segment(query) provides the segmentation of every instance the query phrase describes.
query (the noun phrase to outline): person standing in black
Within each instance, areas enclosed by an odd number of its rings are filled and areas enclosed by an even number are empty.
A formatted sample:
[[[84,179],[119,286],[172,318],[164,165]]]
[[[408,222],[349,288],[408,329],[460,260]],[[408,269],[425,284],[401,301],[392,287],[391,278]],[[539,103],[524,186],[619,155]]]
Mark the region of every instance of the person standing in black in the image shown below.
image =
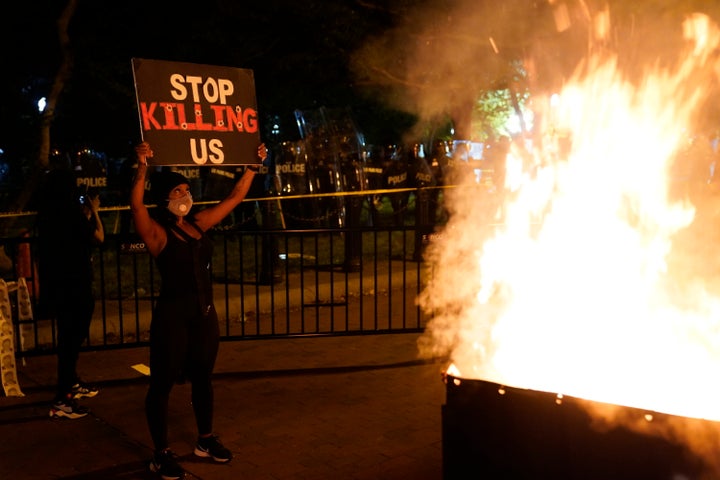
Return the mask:
[[[87,340],[95,305],[92,259],[93,249],[104,242],[104,229],[98,213],[100,202],[99,196],[82,195],[74,173],[69,169],[59,167],[49,171],[42,186],[37,215],[38,239],[38,274],[40,282],[40,304],[46,315],[55,318],[57,331],[57,389],[50,411],[50,417],[80,418],[88,413],[87,408],[78,405],[76,399],[84,397],[94,397],[98,392],[97,388],[81,381],[76,369],[82,344]]]
[[[138,160],[137,173],[130,193],[130,205],[136,231],[155,260],[161,277],[160,292],[153,310],[150,332],[150,383],[145,401],[146,417],[155,452],[148,468],[166,480],[180,478],[185,474],[168,445],[168,403],[171,390],[177,381],[188,379],[191,383],[191,398],[198,434],[194,455],[225,463],[232,459],[232,452],[222,445],[213,430],[213,389],[211,378],[219,346],[219,325],[213,299],[213,290],[210,268],[213,244],[206,232],[230,214],[245,199],[256,171],[248,167],[225,199],[214,205],[190,214],[192,203],[189,180],[177,172],[163,171],[150,178],[152,195],[158,207],[152,216],[143,202],[147,172],[147,159],[154,155],[147,141],[136,147]],[[265,144],[258,146],[258,155],[262,161],[267,155]]]

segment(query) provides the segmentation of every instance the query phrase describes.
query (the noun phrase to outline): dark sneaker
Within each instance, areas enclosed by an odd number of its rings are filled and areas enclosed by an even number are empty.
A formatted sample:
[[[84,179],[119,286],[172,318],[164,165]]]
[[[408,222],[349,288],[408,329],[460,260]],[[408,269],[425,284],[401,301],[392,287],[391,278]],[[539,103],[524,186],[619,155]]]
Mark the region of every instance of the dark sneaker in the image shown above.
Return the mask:
[[[229,449],[225,448],[219,441],[217,435],[213,435],[209,437],[199,437],[198,442],[193,453],[197,456],[206,458],[211,457],[214,461],[222,463],[230,461],[233,456]]]
[[[85,407],[79,406],[73,398],[68,398],[61,400],[56,400],[51,407],[49,414],[50,418],[58,418],[63,417],[71,419],[75,419],[83,417],[87,415],[90,411]]]
[[[73,399],[74,398],[76,399],[84,397],[88,397],[88,398],[96,396],[99,392],[98,388],[94,386],[80,382],[82,383],[76,383],[72,388]]]
[[[185,472],[181,466],[177,463],[175,454],[169,449],[164,450],[155,454],[149,464],[149,468],[151,472],[157,473],[165,480],[175,480],[184,477]]]

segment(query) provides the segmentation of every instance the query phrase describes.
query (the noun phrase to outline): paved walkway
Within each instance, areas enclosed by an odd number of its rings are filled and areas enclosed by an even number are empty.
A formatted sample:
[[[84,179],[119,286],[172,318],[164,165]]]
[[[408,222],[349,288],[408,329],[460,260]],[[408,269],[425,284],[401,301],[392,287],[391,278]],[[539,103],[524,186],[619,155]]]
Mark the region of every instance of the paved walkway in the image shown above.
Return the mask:
[[[215,430],[236,456],[230,464],[218,465],[192,456],[196,435],[188,385],[178,385],[171,396],[170,431],[171,448],[178,454],[189,479],[274,479],[441,480],[442,469],[441,407],[445,400],[445,388],[440,375],[445,364],[417,359],[416,333],[349,337],[254,340],[221,343],[215,378]],[[18,378],[25,397],[0,397],[0,479],[156,479],[146,468],[152,449],[144,418],[143,404],[148,380],[131,366],[148,363],[146,347],[82,353],[78,369],[85,380],[101,386],[100,395],[80,402],[92,409],[88,416],[75,420],[48,418],[48,407],[54,393],[55,356],[32,357],[18,363]]]

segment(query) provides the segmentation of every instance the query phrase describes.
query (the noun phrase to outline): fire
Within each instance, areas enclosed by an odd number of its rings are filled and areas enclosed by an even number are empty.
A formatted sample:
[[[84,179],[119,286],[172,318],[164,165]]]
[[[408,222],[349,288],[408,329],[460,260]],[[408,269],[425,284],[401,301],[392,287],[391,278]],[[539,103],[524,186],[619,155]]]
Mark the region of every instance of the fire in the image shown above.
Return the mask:
[[[425,354],[447,354],[461,375],[511,386],[561,393],[591,400],[704,419],[720,420],[720,295],[703,268],[700,244],[693,243],[693,232],[718,228],[698,214],[697,188],[709,189],[708,185],[690,185],[678,172],[678,160],[696,116],[720,72],[720,61],[714,56],[720,44],[720,30],[704,15],[690,16],[682,26],[687,46],[672,66],[659,64],[647,70],[641,83],[625,77],[616,55],[606,47],[598,47],[559,94],[559,103],[547,103],[543,136],[531,146],[515,144],[508,160],[508,185],[512,188],[503,207],[503,221],[497,226],[477,225],[477,185],[463,185],[446,193],[450,220],[437,241],[428,248],[426,259],[433,271],[432,280],[421,296],[421,306],[434,317],[420,344]],[[513,184],[512,171],[519,175]]]

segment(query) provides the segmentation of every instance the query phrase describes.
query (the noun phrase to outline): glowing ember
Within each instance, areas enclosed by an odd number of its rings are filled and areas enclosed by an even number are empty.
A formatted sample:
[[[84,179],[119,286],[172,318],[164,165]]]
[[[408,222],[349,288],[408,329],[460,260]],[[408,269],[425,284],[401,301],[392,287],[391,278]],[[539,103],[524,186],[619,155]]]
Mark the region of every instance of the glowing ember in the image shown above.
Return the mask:
[[[677,161],[695,119],[720,71],[720,63],[714,54],[720,45],[720,30],[703,15],[694,15],[683,24],[687,47],[672,67],[658,66],[646,73],[642,82],[632,82],[623,76],[615,54],[599,48],[560,93],[558,102],[545,109],[545,136],[526,149],[516,143],[508,163],[508,185],[513,188],[505,204],[503,221],[499,226],[477,225],[477,185],[463,185],[446,193],[451,218],[441,237],[428,248],[426,259],[434,272],[420,305],[434,316],[421,345],[425,354],[448,354],[461,375],[511,386],[561,393],[591,400],[713,420],[720,420],[720,299],[706,280],[696,256],[701,250],[688,232],[704,230],[696,213],[702,207],[693,200],[694,191],[677,191],[677,185],[689,184],[679,177]]]

